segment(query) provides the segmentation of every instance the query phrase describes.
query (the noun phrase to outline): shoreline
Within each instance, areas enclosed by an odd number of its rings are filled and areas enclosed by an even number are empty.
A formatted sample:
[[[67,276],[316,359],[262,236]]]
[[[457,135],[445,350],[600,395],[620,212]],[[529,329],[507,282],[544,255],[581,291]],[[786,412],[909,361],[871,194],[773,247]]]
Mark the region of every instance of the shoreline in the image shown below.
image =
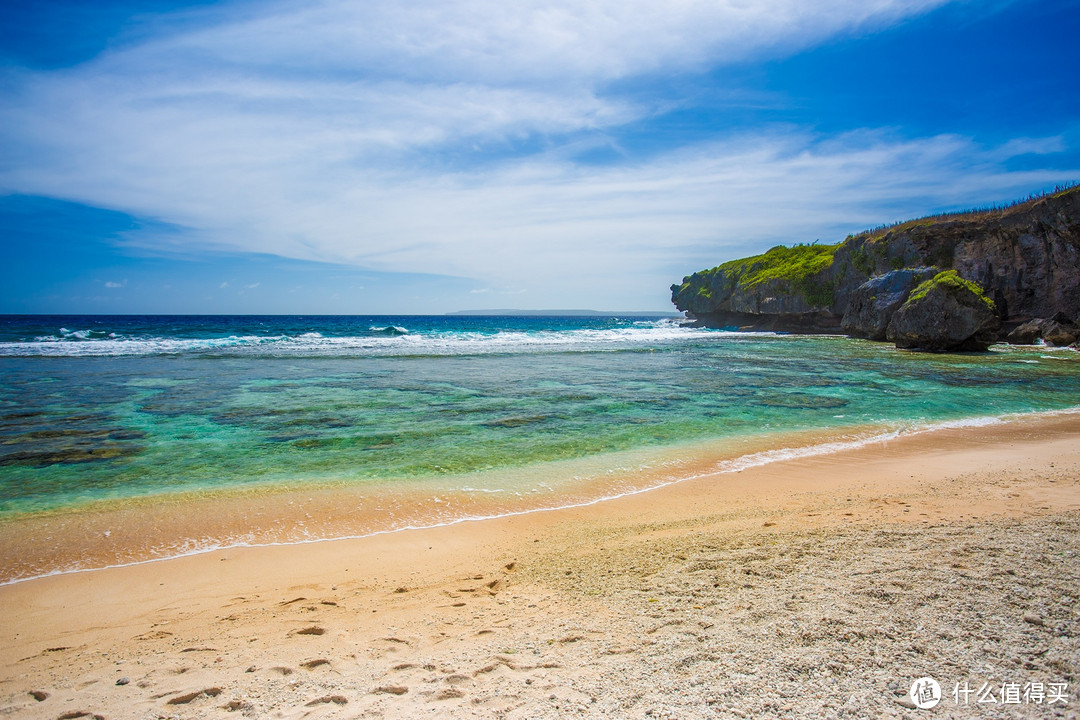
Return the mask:
[[[342,541],[594,506],[714,475],[723,475],[761,466],[848,451],[904,438],[957,429],[1048,422],[1080,416],[1080,406],[1066,409],[963,418],[903,427],[870,425],[787,432],[696,443],[676,448],[647,448],[643,467],[622,469],[599,481],[600,473],[583,483],[545,496],[500,503],[477,492],[472,498],[463,490],[453,503],[476,508],[471,514],[456,507],[450,517],[439,520],[430,496],[391,485],[380,487],[376,502],[412,513],[400,519],[387,515],[357,520],[369,499],[364,486],[318,485],[311,487],[239,488],[211,494],[185,493],[94,502],[91,506],[32,513],[0,521],[0,558],[6,558],[0,577],[0,587],[52,577],[155,563],[233,549],[293,546]],[[56,566],[41,573],[10,576],[17,558],[24,564],[41,567],[45,561],[27,557],[52,557]],[[315,516],[324,524],[314,537],[274,536],[306,525]],[[61,547],[82,548],[84,567],[77,559],[56,560],[54,553]],[[630,452],[565,462],[600,465],[616,457],[634,458]],[[199,534],[196,523],[212,516],[217,524]],[[140,533],[151,536],[151,545],[133,545]],[[53,549],[30,545],[43,535]],[[250,514],[253,507],[259,508],[256,527]],[[328,517],[348,515],[348,520],[327,521]],[[173,536],[172,545],[162,535],[162,528]],[[347,524],[364,529],[348,533]],[[663,458],[680,456],[668,465]],[[336,507],[347,504],[347,513]],[[662,469],[650,467],[657,460]]]
[[[51,577],[0,587],[6,622],[0,650],[0,710],[53,720],[68,711],[108,717],[271,715],[283,717],[409,717],[428,712],[514,718],[601,717],[825,716],[918,716],[900,701],[912,679],[1056,682],[1080,674],[1080,625],[1073,608],[1080,568],[1080,418],[1071,416],[902,436],[879,444],[704,477],[586,507],[316,544],[222,550],[150,564]],[[1001,709],[1010,716],[1045,717],[1045,705]],[[969,718],[971,709],[942,704],[937,716]],[[1074,696],[1061,710],[1076,713]]]

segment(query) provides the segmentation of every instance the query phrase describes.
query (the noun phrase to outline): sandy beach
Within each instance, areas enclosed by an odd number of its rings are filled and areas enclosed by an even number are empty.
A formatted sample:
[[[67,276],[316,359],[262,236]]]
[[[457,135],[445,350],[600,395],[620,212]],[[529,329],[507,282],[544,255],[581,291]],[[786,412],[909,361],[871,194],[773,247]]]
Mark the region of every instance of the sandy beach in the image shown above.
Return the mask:
[[[1062,415],[913,435],[850,450],[709,476],[587,507],[307,545],[233,549],[154,563],[50,577],[0,587],[0,715],[31,718],[256,718],[567,717],[674,718],[1076,717],[1080,667],[1080,416]],[[907,695],[913,679],[935,677],[945,697],[932,711],[914,709]],[[1010,703],[1012,685],[1045,691]]]

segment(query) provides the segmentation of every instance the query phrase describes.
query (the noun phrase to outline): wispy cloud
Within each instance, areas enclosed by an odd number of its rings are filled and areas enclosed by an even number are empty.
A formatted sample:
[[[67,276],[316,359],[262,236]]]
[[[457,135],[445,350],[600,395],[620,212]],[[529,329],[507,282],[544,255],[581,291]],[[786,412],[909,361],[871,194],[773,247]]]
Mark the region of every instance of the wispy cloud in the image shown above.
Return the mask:
[[[510,4],[496,0],[449,0],[441,2],[356,3],[345,0],[324,0],[312,3],[272,2],[254,7],[243,4],[209,12],[205,27],[138,48],[145,69],[184,76],[188,68],[237,69],[249,75],[266,71],[277,78],[288,67],[292,77],[333,75],[350,82],[361,78],[447,86],[465,82],[486,86],[553,85],[583,85],[656,71],[670,71],[744,59],[751,55],[788,53],[840,33],[874,29],[940,6],[948,0],[823,0],[811,4],[796,0],[761,0],[751,3],[697,1],[658,3],[647,0],[524,0]]]
[[[1017,154],[1052,150],[1058,140],[1042,137],[990,148],[954,135],[912,139],[877,130],[826,138],[800,128],[774,127],[689,145],[650,156],[626,155],[613,165],[584,164],[576,159],[579,148],[612,143],[612,132],[657,114],[670,99],[633,91],[633,83],[663,74],[693,72],[751,58],[789,54],[838,35],[867,32],[933,9],[946,0],[770,0],[748,3],[690,2],[661,4],[642,0],[359,3],[327,0],[227,6],[198,14],[177,34],[166,29],[79,66],[49,73],[8,72],[0,117],[0,188],[75,200],[190,229],[178,237],[187,248],[227,249],[352,264],[380,271],[437,273],[477,278],[484,285],[563,292],[592,282],[599,292],[627,294],[662,281],[674,268],[782,240],[798,242],[886,221],[932,206],[1007,197],[1055,177],[1039,172],[1008,172],[1004,163]],[[126,241],[149,248],[175,247],[179,239],[148,230],[130,234]]]

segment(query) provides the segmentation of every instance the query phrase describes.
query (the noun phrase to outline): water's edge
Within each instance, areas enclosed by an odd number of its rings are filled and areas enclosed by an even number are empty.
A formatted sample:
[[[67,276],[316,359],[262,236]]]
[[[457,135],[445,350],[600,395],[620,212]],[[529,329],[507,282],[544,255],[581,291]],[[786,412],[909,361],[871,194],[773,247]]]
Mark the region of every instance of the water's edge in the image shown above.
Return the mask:
[[[698,462],[684,464],[684,469],[694,469],[684,474],[669,475],[640,473],[637,486],[623,484],[615,491],[601,492],[593,496],[578,496],[561,503],[557,497],[547,499],[555,502],[489,513],[471,514],[428,522],[416,522],[359,533],[304,537],[281,541],[209,541],[200,543],[192,538],[177,539],[177,546],[187,546],[158,556],[90,566],[68,566],[34,574],[0,579],[0,587],[56,576],[142,565],[231,549],[302,545],[347,540],[354,540],[407,531],[428,529],[566,509],[587,507],[629,496],[645,493],[679,483],[714,475],[722,475],[770,464],[838,453],[887,442],[894,439],[958,429],[976,430],[981,427],[1026,423],[1080,415],[1080,406],[1065,409],[975,417],[900,427],[868,427],[855,434],[848,427],[844,433],[818,432],[819,442],[788,444],[808,433],[779,433],[771,437],[776,446],[727,457],[698,458]],[[139,513],[162,510],[165,505],[177,506],[177,498],[158,504],[142,499],[134,510]],[[290,505],[289,497],[313,494],[310,489],[291,489],[278,492],[279,499]],[[21,517],[16,520],[0,521],[0,529],[15,524],[30,526],[44,518]],[[92,510],[73,513],[66,517],[92,518],[96,513]],[[330,493],[346,493],[345,488],[330,491]],[[10,557],[10,550],[5,550],[4,557]]]

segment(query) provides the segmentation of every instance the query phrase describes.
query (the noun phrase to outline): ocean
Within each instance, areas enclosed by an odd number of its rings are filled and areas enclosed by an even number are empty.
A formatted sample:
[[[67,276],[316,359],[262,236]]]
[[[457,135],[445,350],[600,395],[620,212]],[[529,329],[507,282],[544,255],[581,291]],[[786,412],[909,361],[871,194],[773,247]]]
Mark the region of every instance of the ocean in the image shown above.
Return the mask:
[[[4,316],[0,318],[0,582],[155,559],[229,546],[318,541],[594,502],[699,475],[867,443],[945,425],[994,423],[1014,415],[1075,411],[1080,405],[1080,354],[1065,348],[996,346],[984,354],[929,355],[842,337],[732,332],[686,327],[677,320],[637,317],[333,316]]]

